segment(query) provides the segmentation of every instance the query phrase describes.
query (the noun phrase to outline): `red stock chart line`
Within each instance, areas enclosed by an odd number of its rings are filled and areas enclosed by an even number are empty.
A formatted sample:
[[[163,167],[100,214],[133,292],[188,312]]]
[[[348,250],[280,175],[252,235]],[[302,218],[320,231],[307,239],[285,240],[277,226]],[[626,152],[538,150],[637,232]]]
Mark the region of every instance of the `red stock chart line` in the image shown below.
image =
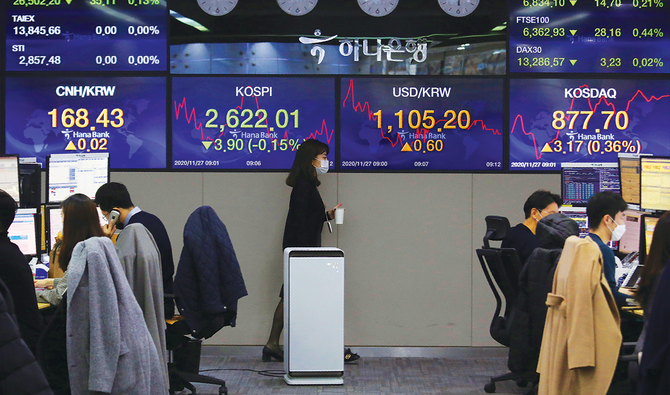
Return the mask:
[[[370,108],[369,102],[356,102],[355,97],[355,92],[354,81],[350,80],[348,89],[345,97],[342,103],[342,108],[346,107],[350,95],[351,97],[351,107],[354,112],[367,112],[368,120],[370,121],[378,119]],[[472,121],[467,129],[468,130],[479,123],[483,131],[488,131],[495,135],[502,135],[498,129],[489,128],[485,125],[484,121],[480,119],[477,119]],[[395,142],[389,137],[385,135],[384,131],[380,128],[380,133],[382,138],[390,142],[393,147],[402,142],[402,138],[400,134],[396,134]],[[416,128],[416,134],[425,141],[430,130],[425,128]],[[435,125],[440,122],[447,122],[447,119],[436,120]]]
[[[517,122],[520,122],[521,129],[525,136],[529,135],[532,137],[536,158],[538,161],[542,156],[542,151],[538,152],[537,140],[534,133],[530,132],[526,132],[523,117],[521,114],[517,114],[510,130],[510,134],[513,134],[515,130]],[[625,112],[629,110],[631,104],[636,98],[639,95],[648,103],[653,100],[657,101],[665,98],[669,98],[670,95],[652,96],[654,95],[648,97],[645,93],[638,89],[632,97],[627,102]],[[616,107],[614,103],[608,100],[603,96],[593,105],[590,97],[587,99],[589,108],[593,113],[595,113],[599,105],[603,104],[609,107],[616,113]],[[546,144],[550,144],[559,139],[561,129],[557,131],[556,136]],[[573,110],[576,98],[573,97],[570,103],[568,112]],[[572,114],[567,114],[565,117],[568,122],[571,118]],[[588,88],[587,83],[578,88]]]
[[[188,124],[193,124],[194,128],[200,131],[202,141],[214,141],[210,136],[205,137],[202,124],[197,122],[195,107],[191,107],[189,111],[186,101],[186,97],[183,97],[182,102],[174,101],[175,119],[179,121],[180,112],[184,110],[184,117]],[[320,129],[316,129],[314,132],[310,133],[306,139],[315,139],[319,136],[325,136],[328,144],[330,144],[334,133],[334,129],[329,131],[326,120],[323,119]],[[244,107],[244,97],[242,97],[239,105],[234,108],[240,110]],[[269,130],[269,125],[265,126],[271,141],[275,140]],[[224,133],[223,130],[228,125],[224,124],[221,127],[221,132],[218,136],[220,139]],[[256,96],[254,96],[257,111],[260,108],[260,105]],[[284,139],[289,140],[288,131],[287,130],[284,134]],[[295,150],[293,146],[291,150]]]

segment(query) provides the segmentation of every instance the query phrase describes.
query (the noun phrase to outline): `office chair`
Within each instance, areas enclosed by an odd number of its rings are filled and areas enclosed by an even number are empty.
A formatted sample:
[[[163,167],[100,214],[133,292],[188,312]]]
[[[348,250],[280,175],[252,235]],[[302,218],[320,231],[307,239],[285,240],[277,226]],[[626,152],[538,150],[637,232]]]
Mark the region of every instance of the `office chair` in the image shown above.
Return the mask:
[[[192,330],[182,316],[177,315],[167,320],[166,339],[168,354],[168,358],[169,391],[171,395],[186,388],[190,390],[192,394],[196,394],[196,390],[192,383],[195,382],[208,384],[219,385],[219,395],[224,395],[228,394],[225,380],[199,374],[199,363],[201,354],[202,338],[197,339],[191,336]],[[231,316],[236,313],[230,311],[221,315],[221,322],[229,321]],[[166,294],[165,298],[174,302],[175,296],[172,294]]]
[[[225,326],[235,326],[238,298],[248,295],[233,246],[225,226],[211,207],[204,206],[198,208],[189,216],[184,229],[184,244],[174,281],[174,295],[165,295],[174,298],[181,315],[167,321],[166,337],[169,354],[168,370],[170,379],[170,394],[187,387],[195,395],[195,388],[190,382],[196,382],[219,385],[219,394],[227,394],[226,381],[198,374],[202,339],[209,338]]]
[[[487,230],[483,240],[483,247],[476,250],[477,255],[483,271],[496,300],[496,309],[490,327],[490,333],[493,339],[505,346],[510,347],[511,323],[514,318],[516,301],[519,291],[518,280],[521,269],[521,264],[516,250],[511,248],[491,248],[489,241],[502,241],[510,228],[509,219],[499,216],[487,216],[485,220],[487,225]],[[528,384],[527,379],[523,374],[509,373],[494,377],[484,387],[485,392],[492,393],[496,390],[495,382],[514,380],[520,387],[524,387]],[[503,297],[505,304],[505,309],[501,316]]]

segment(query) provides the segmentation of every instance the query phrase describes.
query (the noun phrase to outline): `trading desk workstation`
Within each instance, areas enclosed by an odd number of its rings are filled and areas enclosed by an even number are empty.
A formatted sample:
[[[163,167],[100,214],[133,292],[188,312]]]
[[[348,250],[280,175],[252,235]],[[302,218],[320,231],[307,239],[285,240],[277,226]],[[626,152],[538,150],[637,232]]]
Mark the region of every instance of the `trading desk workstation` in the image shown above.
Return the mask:
[[[480,248],[487,214],[507,217],[512,225],[523,221],[523,202],[534,190],[545,189],[563,195],[561,212],[578,222],[583,236],[589,231],[584,205],[593,194],[607,189],[622,194],[628,206],[625,238],[611,245],[622,263],[617,278],[634,286],[636,267],[644,264],[656,220],[670,205],[670,59],[663,58],[670,47],[670,7],[659,2],[581,2],[500,0],[452,10],[436,0],[400,1],[388,9],[367,10],[354,1],[320,0],[311,8],[283,10],[276,0],[251,0],[213,9],[201,1],[155,0],[47,0],[44,5],[21,0],[4,3],[5,50],[1,60],[4,133],[0,134],[0,188],[13,195],[21,208],[9,236],[30,259],[37,279],[49,275],[48,256],[59,230],[59,202],[76,191],[92,196],[107,180],[125,183],[137,205],[161,218],[170,236],[175,258],[182,252],[184,226],[191,211],[205,204],[214,208],[230,231],[250,295],[240,301],[240,318],[236,328],[204,341],[209,346],[256,346],[264,344],[282,281],[282,237],[291,189],[284,183],[300,143],[312,137],[329,145],[330,173],[321,176],[320,192],[327,208],[341,203],[348,209],[345,223],[323,234],[322,245],[336,247],[346,252],[344,336],[346,346],[393,348],[432,347],[463,349],[500,346],[488,332],[496,304],[474,250]],[[634,305],[622,311],[641,313]]]

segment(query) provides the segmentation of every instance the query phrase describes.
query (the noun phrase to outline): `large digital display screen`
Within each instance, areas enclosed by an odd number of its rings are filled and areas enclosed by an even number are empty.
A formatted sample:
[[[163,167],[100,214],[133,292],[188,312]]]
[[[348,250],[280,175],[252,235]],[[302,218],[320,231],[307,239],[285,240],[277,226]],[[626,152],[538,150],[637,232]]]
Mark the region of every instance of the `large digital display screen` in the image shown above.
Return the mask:
[[[335,109],[335,82],[332,78],[196,77],[173,78],[172,103],[173,169],[218,169],[287,170],[292,166],[296,151],[305,139],[316,139],[329,145],[331,166],[335,157],[334,131]]]
[[[340,170],[403,170],[424,171],[465,170],[502,170],[502,148],[503,100],[502,79],[460,78],[343,78],[341,82],[340,153]]]
[[[165,71],[167,67],[167,0],[6,0],[6,70],[11,71],[117,71]]]
[[[559,0],[509,0],[510,19],[509,28],[509,71],[514,72],[610,73],[670,73],[670,60],[667,49],[670,44],[670,36],[665,36],[670,30],[670,7],[664,6],[664,0],[597,0],[593,1]]]
[[[618,153],[649,154],[660,156],[670,156],[670,134],[667,129],[670,122],[670,80],[552,79],[511,79],[510,84],[510,155],[510,170],[561,170],[561,163],[578,162],[618,162]]]
[[[6,152],[17,153],[22,157],[37,157],[39,163],[45,164],[47,154],[109,152],[112,169],[130,168],[145,169],[166,167],[166,80],[162,77],[59,77],[55,78],[6,78],[6,105],[5,129]]]

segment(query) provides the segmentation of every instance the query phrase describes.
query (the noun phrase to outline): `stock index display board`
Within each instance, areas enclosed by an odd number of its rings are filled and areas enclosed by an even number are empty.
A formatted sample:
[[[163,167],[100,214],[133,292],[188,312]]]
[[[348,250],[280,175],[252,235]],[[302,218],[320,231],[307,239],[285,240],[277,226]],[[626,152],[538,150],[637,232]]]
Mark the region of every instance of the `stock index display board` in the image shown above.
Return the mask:
[[[331,168],[335,157],[334,125],[335,115],[335,80],[330,78],[233,77],[185,77],[172,79],[172,130],[173,168],[180,169],[267,170],[289,170],[292,166],[296,151],[305,139],[316,139],[329,145]]]
[[[509,0],[510,19],[509,24],[509,72],[519,72],[602,73],[670,73],[670,57],[668,50],[670,43],[670,4],[664,4],[665,0]]]
[[[167,0],[6,0],[6,70],[11,71],[165,71],[167,67]]]
[[[502,145],[503,107],[502,79],[463,78],[341,78],[340,127],[340,170],[410,170],[414,171],[485,170],[502,170],[503,149]]]
[[[42,164],[46,163],[46,156],[52,154],[110,152],[111,168],[161,169],[166,167],[166,79],[162,77],[65,77],[37,78],[17,77],[6,79],[5,108],[5,136],[6,152],[16,153],[23,157],[36,157]]]
[[[635,79],[623,80],[601,79],[511,79],[510,84],[510,170],[561,170],[561,163],[578,162],[592,163],[603,162],[618,162],[618,153],[649,154],[656,156],[670,156],[670,134],[667,127],[670,123],[670,80],[653,80]]]

